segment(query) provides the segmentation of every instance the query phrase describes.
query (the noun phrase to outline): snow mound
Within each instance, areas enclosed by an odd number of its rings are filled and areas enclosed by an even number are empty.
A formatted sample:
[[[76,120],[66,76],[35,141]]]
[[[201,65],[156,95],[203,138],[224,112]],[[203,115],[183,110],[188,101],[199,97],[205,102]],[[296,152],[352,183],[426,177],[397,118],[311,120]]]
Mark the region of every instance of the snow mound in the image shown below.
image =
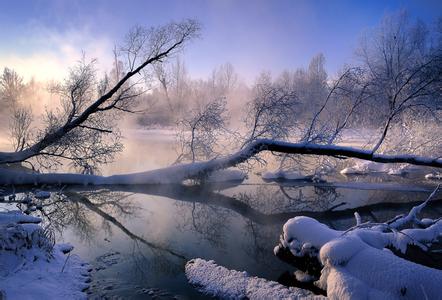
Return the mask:
[[[392,175],[403,176],[407,174],[406,170],[403,168],[393,168],[388,171],[389,176],[390,175]]]
[[[422,167],[406,164],[389,164],[366,161],[358,161],[352,166],[343,169],[339,172],[344,175],[366,175],[372,173],[386,173],[390,175],[405,176],[406,174],[418,172],[423,169]]]
[[[423,167],[419,166],[412,165],[406,164],[402,164],[398,166],[397,165],[389,167],[388,170],[388,174],[391,175],[404,176],[408,174],[413,173],[419,172],[423,170]]]
[[[54,245],[45,232],[36,222],[38,218],[21,215],[17,212],[0,212],[0,295],[8,299],[86,299],[86,295],[83,291],[88,288],[90,280],[88,264],[84,263],[77,255],[66,254],[71,252],[73,248],[70,244]],[[25,223],[26,219],[33,223]]]
[[[294,256],[304,256],[306,249],[313,247],[320,249],[323,245],[331,240],[340,236],[343,232],[334,230],[312,218],[303,216],[298,216],[287,221],[283,227],[283,239],[281,240],[283,247],[288,247]],[[298,243],[302,240],[302,244]]]
[[[208,261],[198,258],[190,260],[186,265],[185,270],[187,278],[192,285],[196,286],[199,291],[210,296],[223,299],[327,299],[324,297],[315,295],[309,291],[293,287],[288,288],[276,282],[248,275],[247,272],[242,272],[228,269],[218,265],[213,261]]]
[[[425,175],[425,179],[430,180],[442,180],[442,173],[432,173]]]
[[[340,171],[341,174],[346,175],[365,175],[370,173],[387,172],[389,171],[389,166],[386,164],[367,161],[357,161],[356,164],[351,167],[344,168],[344,169]]]

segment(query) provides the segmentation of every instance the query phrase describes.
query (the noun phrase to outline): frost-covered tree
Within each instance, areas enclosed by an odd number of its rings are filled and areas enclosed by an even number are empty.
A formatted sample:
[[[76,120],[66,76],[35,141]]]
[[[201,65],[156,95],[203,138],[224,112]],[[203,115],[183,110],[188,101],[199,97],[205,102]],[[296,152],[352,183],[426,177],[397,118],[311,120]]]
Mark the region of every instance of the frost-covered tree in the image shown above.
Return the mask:
[[[252,91],[253,95],[251,100],[246,105],[246,109],[247,113],[244,121],[246,126],[247,130],[243,147],[253,141],[260,138],[287,139],[294,131],[297,128],[296,111],[298,103],[298,97],[294,86],[290,81],[280,80],[273,80],[269,73],[262,73],[257,79]]]
[[[11,110],[15,106],[16,106],[24,92],[25,86],[23,79],[19,74],[12,69],[5,67],[3,72],[0,76],[0,101],[2,109],[7,109]]]
[[[189,41],[199,34],[199,24],[193,20],[188,20],[177,23],[173,23],[160,27],[153,28],[135,27],[127,34],[124,41],[116,53],[117,58],[115,68],[114,76],[105,75],[102,79],[98,78],[94,60],[88,62],[84,59],[71,69],[68,78],[64,81],[53,86],[51,91],[59,96],[61,105],[57,110],[47,112],[44,118],[46,126],[34,133],[35,139],[20,150],[13,152],[0,152],[0,163],[8,163],[19,162],[34,158],[38,160],[43,166],[50,166],[61,159],[70,161],[76,166],[89,170],[97,164],[109,162],[122,147],[119,141],[119,134],[115,127],[118,115],[122,112],[132,112],[137,98],[144,93],[146,80],[150,79],[150,68],[180,51]]]
[[[238,75],[235,71],[235,69],[231,63],[225,63],[216,68],[213,71],[210,80],[212,88],[215,91],[221,96],[227,96],[229,92],[231,92],[236,86],[238,82]]]
[[[25,149],[26,145],[27,147],[31,141],[31,126],[33,118],[32,114],[32,110],[30,108],[22,107],[15,107],[12,113],[10,122],[9,126],[10,132],[10,137],[15,151],[19,151]]]
[[[199,105],[195,108],[186,113],[186,115],[179,123],[180,130],[178,136],[180,147],[180,154],[177,161],[181,161],[185,160],[194,162],[201,159],[209,159],[218,153],[217,151],[220,144],[220,137],[226,132],[227,120],[228,120],[227,115],[226,102],[225,98],[218,98]]]
[[[375,153],[382,144],[393,122],[401,121],[404,112],[412,110],[414,114],[419,113],[424,117],[429,116],[441,108],[442,57],[442,50],[440,42],[434,41],[432,33],[424,23],[418,21],[414,23],[410,21],[405,12],[400,12],[399,14],[386,16],[379,27],[368,33],[362,41],[358,54],[361,60],[365,80],[369,84],[367,89],[372,95],[370,101],[379,107],[378,113],[385,120],[381,135],[372,149]]]

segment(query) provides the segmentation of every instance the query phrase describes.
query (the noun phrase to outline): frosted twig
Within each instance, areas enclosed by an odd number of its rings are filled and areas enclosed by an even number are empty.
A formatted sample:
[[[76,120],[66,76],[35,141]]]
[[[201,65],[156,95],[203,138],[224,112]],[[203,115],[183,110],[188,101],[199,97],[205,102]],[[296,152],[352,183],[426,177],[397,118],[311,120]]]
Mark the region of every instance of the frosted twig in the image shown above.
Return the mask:
[[[354,215],[356,220],[356,224],[357,226],[362,224],[362,220],[361,217],[358,212],[354,212]]]
[[[440,185],[440,183],[424,202],[419,205],[413,207],[407,215],[401,218],[399,218],[395,220],[387,222],[388,225],[393,228],[398,228],[410,222],[417,224],[421,223],[417,221],[417,216],[428,203],[435,195],[439,189]]]

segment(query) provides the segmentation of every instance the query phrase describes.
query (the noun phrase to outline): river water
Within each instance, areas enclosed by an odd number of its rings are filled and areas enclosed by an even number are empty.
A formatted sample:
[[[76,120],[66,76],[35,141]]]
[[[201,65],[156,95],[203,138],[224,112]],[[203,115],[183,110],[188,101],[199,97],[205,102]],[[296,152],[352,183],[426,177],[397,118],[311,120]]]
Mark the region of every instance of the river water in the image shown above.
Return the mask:
[[[279,261],[273,254],[273,248],[277,244],[285,221],[297,215],[310,215],[337,229],[347,228],[354,224],[352,208],[366,206],[358,209],[364,220],[382,221],[409,210],[408,202],[425,200],[436,184],[420,179],[422,174],[407,178],[382,175],[347,178],[339,174],[330,175],[325,183],[314,184],[307,182],[265,182],[254,173],[264,171],[256,167],[250,174],[248,179],[241,183],[220,184],[202,187],[186,186],[146,187],[116,187],[97,190],[84,188],[63,191],[63,196],[54,193],[44,206],[44,223],[55,230],[57,242],[68,242],[75,246],[74,252],[91,263],[94,269],[89,294],[91,298],[158,299],[196,299],[205,297],[188,284],[184,272],[184,265],[187,260],[198,257],[212,260],[228,268],[246,271],[250,274],[277,281],[285,271],[294,271],[291,267]],[[116,161],[103,170],[103,175],[142,171],[163,167],[172,163],[176,157],[173,133],[160,131],[133,131],[125,141],[126,148]],[[441,208],[435,207],[428,214],[440,214]]]

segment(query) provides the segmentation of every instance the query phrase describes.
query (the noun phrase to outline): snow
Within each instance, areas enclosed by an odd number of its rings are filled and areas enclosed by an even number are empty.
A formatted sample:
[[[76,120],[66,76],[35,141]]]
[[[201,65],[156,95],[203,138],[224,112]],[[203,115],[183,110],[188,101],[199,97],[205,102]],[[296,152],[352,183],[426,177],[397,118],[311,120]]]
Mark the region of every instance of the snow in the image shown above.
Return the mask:
[[[401,166],[397,167],[393,167],[388,170],[388,174],[390,175],[403,176],[409,173],[409,168],[408,168],[405,166]]]
[[[326,283],[328,296],[333,299],[426,299],[440,299],[440,282],[442,282],[442,271],[430,268],[410,262],[396,256],[390,252],[370,247],[357,237],[352,236],[351,238],[341,238],[325,245],[320,252],[321,261],[324,265],[325,271],[323,270],[320,281]]]
[[[418,156],[414,155],[388,155],[373,153],[369,150],[360,149],[349,147],[333,145],[327,145],[307,143],[294,143],[279,141],[268,139],[258,139],[235,153],[203,162],[199,162],[175,165],[160,169],[142,172],[109,176],[101,176],[82,174],[64,174],[60,173],[44,174],[35,173],[27,174],[20,172],[1,169],[0,184],[8,185],[29,184],[105,185],[118,184],[174,184],[181,183],[187,179],[193,179],[199,176],[210,174],[211,172],[235,166],[246,161],[261,151],[274,151],[286,153],[293,153],[314,155],[339,156],[355,157],[381,163],[409,163],[419,165],[425,165],[437,167],[442,167],[442,159]],[[1,159],[6,160],[25,160],[28,154],[25,150],[24,152],[8,153],[2,153]],[[351,168],[346,171],[341,171],[345,174],[351,174]],[[361,172],[359,169],[355,172]]]
[[[394,255],[387,247],[392,247],[405,253],[408,245],[417,245],[425,249],[426,245],[436,241],[442,237],[442,220],[418,219],[417,215],[436,193],[437,188],[425,202],[412,208],[408,214],[397,218],[393,222],[377,224],[362,223],[358,221],[356,226],[344,232],[334,230],[314,219],[301,216],[288,220],[283,227],[282,246],[288,247],[294,256],[318,255],[312,248],[319,249],[318,259],[323,266],[320,279],[315,283],[325,291],[330,299],[440,299],[440,284],[442,280],[442,271],[411,262]],[[416,224],[427,228],[411,228],[401,230],[397,229],[411,223]],[[303,274],[294,274],[301,279]]]
[[[0,212],[0,295],[7,299],[86,299],[86,294],[82,291],[87,289],[90,281],[89,266],[80,259],[77,255],[71,254],[73,246],[66,244],[59,244],[53,245],[37,222],[38,218],[22,215],[18,211],[12,212]],[[23,223],[27,221],[32,223]]]
[[[324,244],[341,235],[342,231],[334,230],[312,218],[303,216],[298,216],[287,221],[283,227],[283,238],[281,241],[284,247],[289,247],[293,255],[298,256],[303,256],[308,248],[314,247],[319,250]],[[298,243],[302,240],[302,244]]]
[[[122,132],[125,137],[129,136],[138,140],[143,140],[143,139],[151,141],[152,139],[159,140],[168,140],[173,141],[176,137],[176,131],[174,128],[160,127],[162,128],[157,128],[141,129],[143,128],[135,129],[126,129]]]
[[[367,161],[356,160],[356,162],[353,166],[347,167],[341,170],[340,173],[344,175],[365,175],[373,173],[385,173],[390,175],[401,176],[405,176],[406,174],[419,172],[423,168],[418,166],[407,164],[399,164],[379,163],[375,162]]]
[[[309,274],[304,272],[300,270],[298,270],[294,272],[296,279],[297,280],[301,282],[309,282],[314,281],[315,277],[310,275]]]
[[[191,284],[197,287],[198,290],[206,295],[223,299],[319,299],[325,299],[325,297],[315,295],[309,291],[293,287],[288,288],[274,281],[269,281],[265,279],[251,276],[246,272],[242,272],[228,269],[218,265],[213,261],[208,261],[198,258],[189,261],[186,265],[185,270],[186,276]]]
[[[442,180],[442,173],[432,173],[425,175],[425,178],[428,180]]]
[[[13,210],[15,211],[4,212],[0,212],[0,226],[2,225],[6,225],[12,223],[18,223],[16,224],[25,223],[39,223],[41,222],[41,218],[23,214],[22,212],[18,210]]]
[[[344,169],[340,171],[341,174],[346,175],[363,175],[371,173],[384,172],[388,172],[390,171],[390,167],[386,164],[367,161],[359,161],[351,167],[344,168]]]

